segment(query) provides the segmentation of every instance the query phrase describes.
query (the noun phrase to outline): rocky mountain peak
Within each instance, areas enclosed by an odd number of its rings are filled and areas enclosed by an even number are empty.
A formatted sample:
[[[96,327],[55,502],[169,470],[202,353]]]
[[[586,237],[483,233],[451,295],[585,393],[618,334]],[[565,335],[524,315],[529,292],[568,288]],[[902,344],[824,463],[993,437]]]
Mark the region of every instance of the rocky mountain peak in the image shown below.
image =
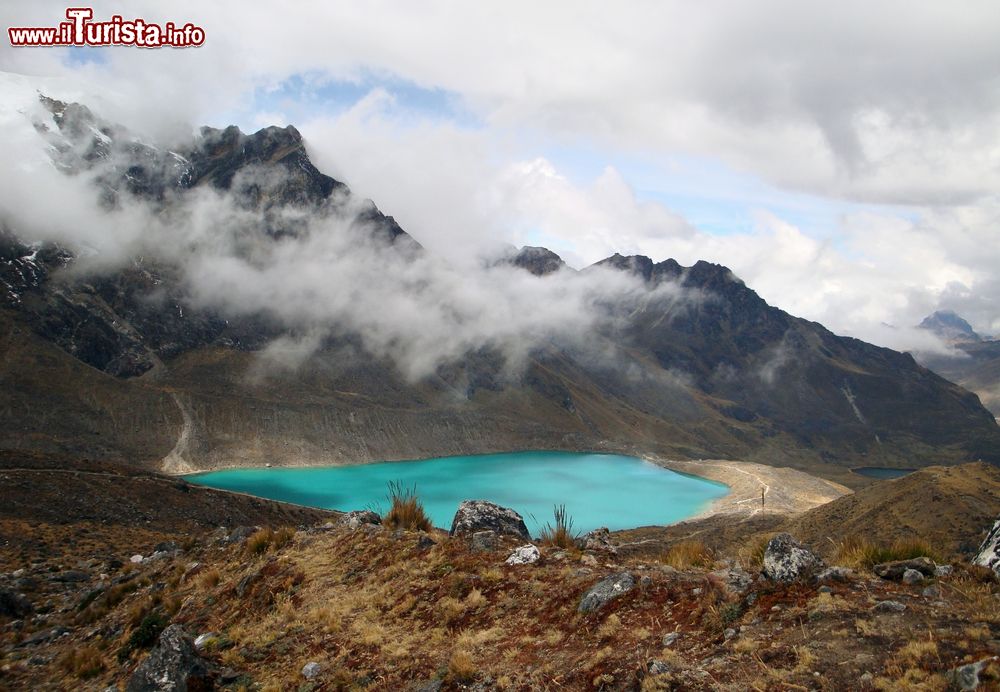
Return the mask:
[[[952,310],[939,310],[926,317],[917,327],[928,330],[949,342],[958,343],[980,342],[982,339],[965,319]]]
[[[537,276],[543,276],[557,271],[566,266],[561,257],[547,248],[534,246],[523,246],[506,259],[511,264],[526,270]]]

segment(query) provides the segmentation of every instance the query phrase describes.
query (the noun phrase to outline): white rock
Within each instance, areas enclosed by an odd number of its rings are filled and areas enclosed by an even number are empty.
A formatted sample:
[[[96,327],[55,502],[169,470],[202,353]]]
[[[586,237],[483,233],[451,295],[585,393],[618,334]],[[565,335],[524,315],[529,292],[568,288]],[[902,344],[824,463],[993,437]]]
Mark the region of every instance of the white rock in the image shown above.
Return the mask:
[[[531,544],[518,547],[514,550],[506,560],[506,564],[511,565],[516,565],[531,564],[537,562],[540,557],[540,553],[537,547]]]
[[[1000,519],[998,519],[993,526],[980,548],[977,555],[973,561],[976,564],[988,567],[1000,576]]]
[[[198,635],[195,639],[194,644],[195,648],[199,650],[203,649],[210,641],[217,639],[217,634],[213,632],[209,632]]]
[[[309,662],[302,668],[301,673],[302,676],[307,679],[312,679],[319,675],[321,668],[320,664],[316,662]]]
[[[134,564],[138,564],[142,563],[144,558],[141,554],[136,554],[130,557],[130,562]]]

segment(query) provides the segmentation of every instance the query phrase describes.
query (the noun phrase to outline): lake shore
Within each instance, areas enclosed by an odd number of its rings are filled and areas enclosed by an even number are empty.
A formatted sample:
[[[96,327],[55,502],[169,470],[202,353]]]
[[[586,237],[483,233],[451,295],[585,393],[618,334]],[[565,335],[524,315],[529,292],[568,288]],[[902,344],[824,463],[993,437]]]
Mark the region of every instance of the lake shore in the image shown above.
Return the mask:
[[[685,520],[690,521],[717,515],[733,515],[737,518],[749,518],[763,513],[787,515],[798,514],[853,492],[845,486],[789,467],[775,467],[752,462],[724,460],[679,460],[667,459],[645,454],[641,458],[671,470],[726,484],[731,489],[728,494],[714,501],[702,512]]]

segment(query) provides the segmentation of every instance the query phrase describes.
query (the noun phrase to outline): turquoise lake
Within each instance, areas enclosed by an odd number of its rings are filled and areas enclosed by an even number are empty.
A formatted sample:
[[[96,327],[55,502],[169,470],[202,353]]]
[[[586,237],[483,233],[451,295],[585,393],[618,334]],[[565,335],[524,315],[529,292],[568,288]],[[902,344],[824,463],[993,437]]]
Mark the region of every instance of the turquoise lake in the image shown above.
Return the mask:
[[[336,510],[373,509],[381,514],[389,506],[386,498],[388,482],[399,481],[405,486],[414,486],[434,526],[449,529],[459,502],[466,499],[485,499],[520,512],[533,536],[553,520],[553,505],[565,504],[575,531],[585,532],[604,525],[612,530],[673,523],[692,516],[729,491],[725,485],[667,470],[637,458],[617,455],[550,452],[521,452],[335,467],[242,469],[218,471],[188,476],[189,482],[309,506]]]

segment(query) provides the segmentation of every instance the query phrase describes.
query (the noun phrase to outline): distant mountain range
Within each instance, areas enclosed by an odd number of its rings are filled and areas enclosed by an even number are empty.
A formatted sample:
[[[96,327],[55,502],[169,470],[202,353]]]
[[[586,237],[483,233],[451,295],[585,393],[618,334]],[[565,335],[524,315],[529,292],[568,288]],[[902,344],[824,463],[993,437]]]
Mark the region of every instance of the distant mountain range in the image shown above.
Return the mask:
[[[0,233],[0,412],[0,449],[122,459],[151,468],[182,471],[233,465],[321,464],[526,449],[608,450],[694,458],[738,458],[837,472],[854,465],[919,466],[981,459],[1000,464],[1000,428],[976,396],[920,365],[909,355],[846,338],[769,305],[725,267],[701,261],[687,268],[674,261],[616,254],[581,272],[579,276],[628,277],[639,289],[595,300],[608,319],[593,323],[580,341],[537,340],[516,367],[490,339],[414,378],[348,326],[324,333],[300,367],[258,375],[260,355],[278,339],[300,336],[271,310],[233,309],[190,296],[178,248],[161,257],[154,250],[107,266],[82,263],[83,250],[52,242],[36,242],[8,218]],[[185,223],[183,203],[206,191],[227,196],[246,217],[243,239],[284,246],[304,241],[304,223],[315,215],[343,218],[369,243],[412,261],[428,253],[389,216],[313,166],[301,135],[292,127],[263,129],[253,134],[205,128],[187,146],[170,150],[149,145],[82,106],[41,97],[51,123],[35,122],[38,139],[67,176],[91,176],[94,194],[108,211],[139,204],[159,218]],[[494,262],[525,270],[525,286],[538,287],[574,271],[545,247],[510,250]],[[930,326],[965,335],[963,325],[941,315]],[[989,342],[971,340],[958,346],[969,353]]]
[[[984,405],[996,416],[1000,416],[1000,341],[977,334],[968,322],[951,310],[936,312],[924,319],[919,326],[931,331],[953,346],[956,351],[955,355],[921,354],[919,358],[923,364],[950,380],[976,393]]]

